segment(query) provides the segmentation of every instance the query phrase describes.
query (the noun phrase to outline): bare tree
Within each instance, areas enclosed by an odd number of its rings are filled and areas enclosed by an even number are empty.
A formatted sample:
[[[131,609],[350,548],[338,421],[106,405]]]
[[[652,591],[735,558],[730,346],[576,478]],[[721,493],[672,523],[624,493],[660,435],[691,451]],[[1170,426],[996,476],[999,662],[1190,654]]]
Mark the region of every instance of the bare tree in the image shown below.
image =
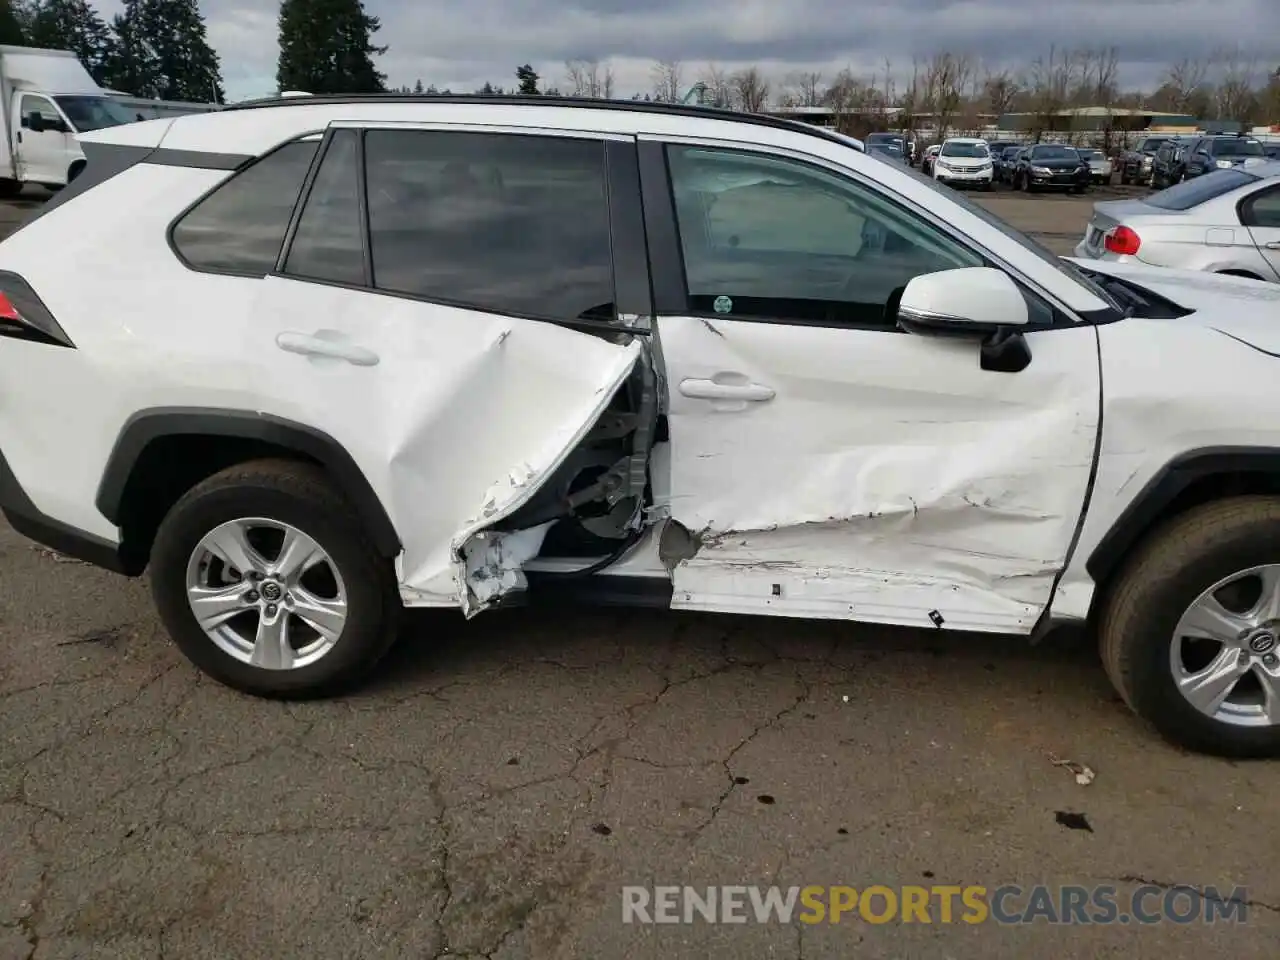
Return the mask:
[[[1237,120],[1247,128],[1259,102],[1255,86],[1257,71],[1257,60],[1246,56],[1237,48],[1218,51],[1212,60],[1220,73],[1215,92],[1214,105],[1218,119]]]
[[[867,133],[866,115],[873,104],[876,96],[874,88],[857,77],[848,67],[838,73],[825,92],[823,102],[832,112],[833,124],[838,131],[846,134],[859,135]]]
[[[1114,47],[1079,50],[1076,55],[1077,75],[1075,79],[1076,94],[1073,99],[1077,106],[1102,109],[1101,126],[1104,139],[1104,149],[1111,150],[1114,133],[1114,110],[1119,97],[1118,80],[1118,50]]]
[[[982,99],[984,108],[997,117],[1012,112],[1016,99],[1021,91],[1021,82],[1008,70],[993,71],[987,70],[984,75],[982,87]]]
[[[593,59],[566,60],[566,85],[570,91],[569,96],[596,98],[612,98],[614,90],[614,75],[611,67]]]
[[[924,77],[925,108],[934,115],[936,123],[936,134],[939,140],[944,139],[962,105],[962,101],[974,71],[974,64],[970,57],[949,52],[941,52],[933,56],[926,66]]]
[[[1067,107],[1071,93],[1076,85],[1078,61],[1075,55],[1051,45],[1047,55],[1039,57],[1031,64],[1029,78],[1036,139],[1040,139],[1044,131],[1054,129],[1063,110]]]
[[[679,102],[683,96],[682,78],[683,74],[683,66],[679,60],[657,61],[651,69],[654,96],[656,100],[666,102]]]
[[[1184,57],[1171,65],[1166,72],[1161,89],[1167,93],[1169,109],[1177,113],[1191,113],[1198,97],[1203,95],[1208,73],[1208,64],[1203,60]]]
[[[788,85],[794,89],[793,99],[796,106],[809,107],[815,107],[821,104],[823,92],[821,71],[802,71],[791,75],[788,79]]]
[[[729,74],[715,62],[708,64],[703,75],[700,79],[700,83],[705,87],[704,95],[711,106],[723,108],[732,108],[734,104],[734,89]]]
[[[768,104],[770,86],[757,67],[752,66],[736,72],[732,77],[731,81],[736,94],[737,107],[745,112],[754,113],[762,112]]]

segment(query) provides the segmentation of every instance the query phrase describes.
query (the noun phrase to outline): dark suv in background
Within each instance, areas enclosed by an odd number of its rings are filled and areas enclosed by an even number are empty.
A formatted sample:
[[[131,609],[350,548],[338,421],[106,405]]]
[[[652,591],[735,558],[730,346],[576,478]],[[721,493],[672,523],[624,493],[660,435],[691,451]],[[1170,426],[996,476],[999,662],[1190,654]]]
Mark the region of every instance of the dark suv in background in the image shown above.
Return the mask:
[[[1150,174],[1150,186],[1157,191],[1186,179],[1186,162],[1188,150],[1191,146],[1193,141],[1174,138],[1162,143],[1154,156]]]
[[[1122,154],[1119,162],[1120,184],[1150,184],[1155,155],[1162,144],[1175,138],[1168,136],[1151,136],[1141,141],[1136,148]]]
[[[1247,135],[1204,136],[1188,145],[1184,161],[1184,180],[1199,176],[1217,169],[1226,169],[1256,165],[1266,162],[1267,158],[1261,141]]]

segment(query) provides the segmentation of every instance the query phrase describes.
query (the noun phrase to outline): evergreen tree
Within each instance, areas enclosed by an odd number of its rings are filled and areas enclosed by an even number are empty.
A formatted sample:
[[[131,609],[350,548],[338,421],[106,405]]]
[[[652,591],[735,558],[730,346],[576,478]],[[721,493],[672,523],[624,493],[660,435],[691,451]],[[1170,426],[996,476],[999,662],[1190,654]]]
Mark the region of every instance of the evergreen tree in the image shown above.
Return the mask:
[[[28,45],[20,16],[20,10],[16,8],[14,0],[0,0],[0,44],[11,45]]]
[[[106,84],[114,51],[115,39],[104,20],[86,0],[38,0],[27,8],[26,40],[30,46],[73,51],[98,84]]]
[[[374,45],[371,38],[381,27],[379,17],[366,15],[362,0],[282,0],[278,19],[280,52],[278,61],[277,82],[280,90],[300,90],[315,94],[332,93],[376,93],[384,91],[386,77],[375,68],[374,58],[385,53],[388,47]]]
[[[112,22],[115,40],[105,71],[107,86],[136,96],[197,102],[222,102],[225,97],[221,79],[219,57],[208,43],[205,22],[199,11],[197,0],[124,0],[123,10]]]
[[[515,72],[518,82],[518,92],[522,95],[539,95],[538,85],[540,78],[529,63],[518,67]]]
[[[158,97],[162,99],[198,102],[223,102],[225,98],[220,71],[220,59],[208,42],[205,21],[199,10],[198,0],[140,0],[138,30],[152,50],[157,77]]]
[[[112,18],[113,43],[105,67],[105,86],[138,97],[157,97],[160,85],[160,75],[158,59],[151,45],[147,43],[141,24],[141,9],[145,0],[123,0],[123,11]]]

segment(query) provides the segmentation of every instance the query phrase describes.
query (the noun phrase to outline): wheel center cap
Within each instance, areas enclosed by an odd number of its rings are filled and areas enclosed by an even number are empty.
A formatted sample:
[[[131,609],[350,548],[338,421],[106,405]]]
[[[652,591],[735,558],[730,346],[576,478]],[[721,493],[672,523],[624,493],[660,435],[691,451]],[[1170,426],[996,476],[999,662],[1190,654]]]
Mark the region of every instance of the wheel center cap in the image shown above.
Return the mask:
[[[1260,654],[1265,654],[1270,652],[1276,648],[1278,642],[1276,634],[1269,630],[1262,630],[1253,634],[1247,641],[1247,646],[1253,653]]]
[[[278,601],[281,597],[282,593],[280,586],[273,582],[265,582],[261,588],[261,593],[264,599],[270,602]]]

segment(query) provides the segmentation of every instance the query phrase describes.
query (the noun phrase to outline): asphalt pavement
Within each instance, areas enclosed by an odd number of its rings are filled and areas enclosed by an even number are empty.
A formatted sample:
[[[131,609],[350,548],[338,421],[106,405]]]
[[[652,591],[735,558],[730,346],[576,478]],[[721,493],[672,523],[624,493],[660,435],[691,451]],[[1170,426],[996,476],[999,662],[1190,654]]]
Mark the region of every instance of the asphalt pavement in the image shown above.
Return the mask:
[[[372,683],[347,699],[288,705],[252,700],[201,678],[167,640],[152,613],[147,586],[54,556],[0,526],[0,957],[13,958],[520,958],[934,958],[1121,957],[1274,959],[1280,947],[1280,765],[1224,762],[1176,751],[1130,715],[1109,688],[1088,637],[1064,633],[1033,649],[1024,641],[770,619],[604,610],[508,610],[473,619],[434,613],[411,617],[401,642]],[[660,923],[624,922],[624,888],[672,885],[929,888],[931,922],[872,922],[886,907],[822,922]],[[1007,920],[1035,885],[1113,889],[1122,906],[1114,923],[1079,924],[944,921],[937,903],[948,887],[1024,888],[1005,905]],[[993,196],[980,200],[1066,253],[1083,229],[1089,200]],[[1119,922],[1134,892],[1192,922]],[[1204,899],[1235,890],[1239,903]]]

